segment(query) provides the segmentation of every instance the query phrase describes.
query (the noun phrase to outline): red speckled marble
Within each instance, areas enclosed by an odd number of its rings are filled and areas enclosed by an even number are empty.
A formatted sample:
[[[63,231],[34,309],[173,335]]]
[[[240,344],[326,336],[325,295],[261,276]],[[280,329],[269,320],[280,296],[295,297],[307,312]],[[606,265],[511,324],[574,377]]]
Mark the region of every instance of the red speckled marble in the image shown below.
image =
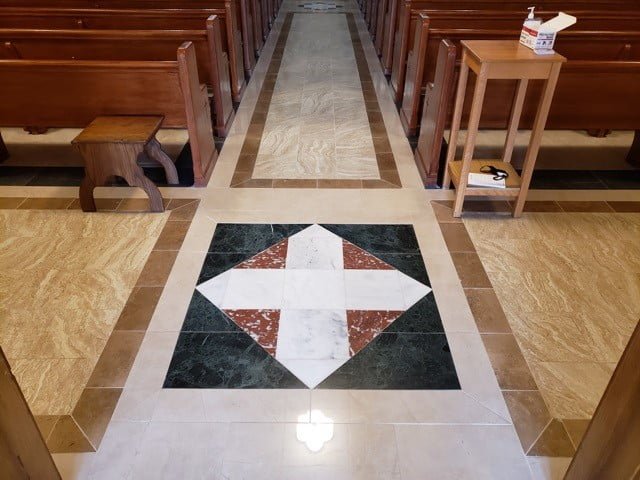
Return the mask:
[[[238,265],[234,268],[245,269],[285,269],[288,246],[288,238],[269,248],[259,253]]]
[[[363,348],[404,312],[401,311],[377,311],[373,310],[369,311],[361,310],[347,310],[347,320],[350,350],[350,355],[353,356]]]
[[[231,317],[235,323],[243,329],[270,354],[275,356],[277,342],[280,314],[280,310],[225,310],[225,313]]]
[[[390,265],[377,258],[371,254],[351,243],[343,239],[343,260],[345,269],[370,270],[392,270],[395,268]]]

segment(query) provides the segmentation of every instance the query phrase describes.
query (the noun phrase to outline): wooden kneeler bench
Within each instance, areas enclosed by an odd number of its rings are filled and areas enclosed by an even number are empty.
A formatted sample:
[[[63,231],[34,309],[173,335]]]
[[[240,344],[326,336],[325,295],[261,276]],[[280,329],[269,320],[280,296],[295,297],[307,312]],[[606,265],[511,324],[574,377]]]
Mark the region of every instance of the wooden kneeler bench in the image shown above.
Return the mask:
[[[122,177],[129,185],[142,188],[148,195],[152,212],[164,212],[162,195],[158,188],[145,174],[138,162],[149,158],[158,162],[164,167],[168,184],[179,184],[175,165],[169,156],[163,151],[155,136],[163,121],[163,116],[101,116],[92,121],[72,142],[82,155],[85,163],[85,175],[80,187],[80,202],[83,211],[96,211],[93,191],[95,187],[107,185],[116,176]]]

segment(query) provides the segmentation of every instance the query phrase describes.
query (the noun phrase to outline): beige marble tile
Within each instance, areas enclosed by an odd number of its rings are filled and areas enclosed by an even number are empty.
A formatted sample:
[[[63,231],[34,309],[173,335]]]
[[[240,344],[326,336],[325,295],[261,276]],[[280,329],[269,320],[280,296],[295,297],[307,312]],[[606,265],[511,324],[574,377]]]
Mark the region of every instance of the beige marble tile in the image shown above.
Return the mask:
[[[571,462],[571,458],[555,457],[527,457],[532,474],[532,478],[535,480],[562,480]]]
[[[490,426],[448,425],[434,426],[396,425],[395,429],[400,454],[402,478],[450,478],[499,479],[525,479],[530,477],[529,469],[512,426]]]
[[[0,329],[0,342],[7,357],[13,359],[30,359],[35,360],[96,358],[100,355],[118,317],[119,311],[115,309],[111,310],[88,309],[81,317],[75,309],[60,308],[48,313],[38,310],[10,310],[4,315]]]
[[[142,268],[169,214],[154,215],[101,213],[87,214],[77,211],[15,211],[3,210],[0,214],[2,233],[0,253],[0,282],[3,294],[0,298],[3,320],[0,330],[0,340],[32,410],[38,414],[67,415],[71,413],[105,345]]]
[[[531,213],[513,221],[485,218],[471,218],[464,221],[515,335],[530,365],[541,392],[555,416],[563,418],[590,418],[611,373],[611,365],[617,362],[640,315],[640,278],[638,274],[638,239],[640,214],[560,213]]]
[[[25,359],[9,360],[13,372],[34,415],[69,415],[74,408],[88,380],[97,358],[53,359]]]
[[[347,23],[345,15],[330,15],[324,16],[294,15],[291,27],[268,111],[264,130],[252,176],[258,179],[351,179],[363,179],[380,178],[368,119]],[[335,145],[358,148],[363,151],[336,151]],[[327,30],[333,33],[327,37]]]
[[[557,418],[564,418],[587,419],[592,416],[616,364],[580,362],[545,362],[543,363],[531,363],[530,366],[541,393],[545,399],[553,416]]]

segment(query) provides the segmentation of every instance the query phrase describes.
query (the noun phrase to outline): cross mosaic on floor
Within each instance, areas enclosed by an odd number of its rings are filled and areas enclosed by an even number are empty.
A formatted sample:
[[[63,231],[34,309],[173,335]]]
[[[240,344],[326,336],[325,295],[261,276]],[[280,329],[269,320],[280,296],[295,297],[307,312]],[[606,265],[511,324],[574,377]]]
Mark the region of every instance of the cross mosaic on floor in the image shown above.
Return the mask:
[[[412,225],[360,225],[220,224],[216,229],[183,324],[165,381],[164,388],[322,388],[345,389],[460,389],[459,382],[426,270]]]

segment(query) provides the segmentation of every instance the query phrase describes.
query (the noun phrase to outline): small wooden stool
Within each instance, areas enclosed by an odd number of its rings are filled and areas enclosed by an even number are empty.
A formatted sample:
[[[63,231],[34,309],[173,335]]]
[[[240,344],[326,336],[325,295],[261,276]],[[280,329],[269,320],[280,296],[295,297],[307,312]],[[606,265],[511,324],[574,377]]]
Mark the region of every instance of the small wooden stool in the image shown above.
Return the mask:
[[[545,125],[562,63],[567,60],[559,54],[538,55],[517,41],[500,41],[466,40],[461,42],[463,49],[463,54],[443,182],[443,188],[448,188],[451,180],[456,188],[456,195],[453,216],[460,217],[465,195],[511,197],[516,199],[513,216],[518,217],[522,213]],[[487,81],[489,79],[517,79],[518,83],[507,133],[502,161],[492,160],[472,160]],[[520,177],[510,163],[529,79],[541,79],[545,81],[540,102],[531,133],[529,144]],[[461,120],[469,69],[473,70],[477,76],[462,160],[455,161],[456,146]],[[497,188],[467,187],[469,172],[478,173],[483,165],[490,165],[509,172],[505,189]]]
[[[93,191],[96,186],[106,185],[115,176],[122,177],[129,185],[143,188],[149,197],[152,212],[164,212],[163,200],[159,189],[145,174],[138,162],[147,156],[161,164],[166,172],[168,184],[178,184],[178,175],[173,161],[162,149],[155,136],[163,121],[163,116],[101,116],[93,120],[72,142],[82,155],[85,162],[85,175],[80,187],[80,202],[83,211],[96,211]]]

